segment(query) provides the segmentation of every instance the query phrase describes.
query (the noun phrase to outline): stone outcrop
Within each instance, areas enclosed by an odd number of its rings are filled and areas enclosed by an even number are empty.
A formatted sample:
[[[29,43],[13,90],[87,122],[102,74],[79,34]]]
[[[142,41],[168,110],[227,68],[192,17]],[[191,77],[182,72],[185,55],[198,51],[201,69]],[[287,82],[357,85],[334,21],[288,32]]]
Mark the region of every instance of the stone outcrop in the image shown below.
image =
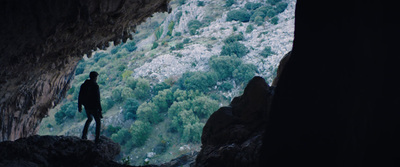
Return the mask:
[[[69,136],[31,136],[27,138],[21,138],[15,141],[6,141],[0,143],[0,166],[23,166],[27,167],[44,166],[108,166],[123,166],[113,161],[115,157],[119,154],[120,150],[119,144],[115,143],[111,140],[102,136],[99,143],[95,144],[93,141],[83,140],[77,137]]]
[[[47,115],[48,109],[56,105],[64,96],[69,87],[77,63],[85,53],[89,54],[94,49],[108,47],[110,40],[117,44],[128,39],[135,26],[154,13],[168,10],[168,0],[96,0],[92,1],[84,0],[46,0],[42,1],[34,0],[21,0],[11,1],[5,0],[0,7],[0,91],[0,141],[11,140],[35,134],[42,118]]]
[[[221,108],[212,114],[203,129],[202,138],[202,148],[196,160],[196,166],[200,167],[205,166],[255,166],[259,159],[259,153],[262,143],[262,135],[264,132],[268,117],[269,105],[272,96],[270,88],[262,77],[254,77],[247,85],[242,95],[233,99],[230,106]]]

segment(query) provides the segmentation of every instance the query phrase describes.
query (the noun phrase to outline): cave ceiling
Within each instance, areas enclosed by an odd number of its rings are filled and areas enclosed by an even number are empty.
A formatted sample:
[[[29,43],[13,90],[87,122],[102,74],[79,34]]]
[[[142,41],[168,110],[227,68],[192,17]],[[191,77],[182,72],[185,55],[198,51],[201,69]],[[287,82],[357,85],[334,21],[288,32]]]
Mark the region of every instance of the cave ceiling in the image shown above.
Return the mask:
[[[35,134],[42,118],[47,115],[48,110],[56,105],[64,96],[70,85],[77,64],[84,54],[90,55],[93,50],[107,48],[110,42],[117,44],[125,41],[131,37],[131,33],[137,25],[156,12],[167,12],[169,0],[39,0],[1,0],[0,11],[0,108],[0,140],[11,140]]]

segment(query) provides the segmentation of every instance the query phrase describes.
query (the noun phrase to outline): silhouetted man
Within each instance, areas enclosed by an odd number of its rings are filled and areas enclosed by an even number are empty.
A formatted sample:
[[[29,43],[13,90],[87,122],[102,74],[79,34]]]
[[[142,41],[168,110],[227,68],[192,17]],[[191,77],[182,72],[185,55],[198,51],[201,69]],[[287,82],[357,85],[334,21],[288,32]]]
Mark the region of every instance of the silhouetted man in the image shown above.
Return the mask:
[[[90,124],[94,117],[96,124],[96,135],[95,142],[98,143],[100,135],[100,131],[102,114],[102,110],[100,100],[100,93],[98,84],[96,83],[97,79],[98,73],[94,71],[92,71],[89,75],[90,79],[87,80],[81,85],[79,94],[78,99],[78,111],[81,112],[82,110],[82,104],[85,108],[85,109],[87,116],[87,120],[84,126],[82,137],[82,139],[87,139],[87,136],[88,128]]]

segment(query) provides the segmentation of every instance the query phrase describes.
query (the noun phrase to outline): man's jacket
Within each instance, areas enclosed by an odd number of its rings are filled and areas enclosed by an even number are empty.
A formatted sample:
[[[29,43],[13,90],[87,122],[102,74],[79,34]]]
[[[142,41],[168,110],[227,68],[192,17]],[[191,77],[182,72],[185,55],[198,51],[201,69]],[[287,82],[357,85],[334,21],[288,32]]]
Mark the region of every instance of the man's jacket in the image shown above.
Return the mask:
[[[97,83],[92,81],[93,80],[87,80],[81,85],[78,99],[78,105],[79,109],[81,109],[81,105],[84,105],[86,110],[98,110],[102,111],[100,100],[100,94],[99,87]]]

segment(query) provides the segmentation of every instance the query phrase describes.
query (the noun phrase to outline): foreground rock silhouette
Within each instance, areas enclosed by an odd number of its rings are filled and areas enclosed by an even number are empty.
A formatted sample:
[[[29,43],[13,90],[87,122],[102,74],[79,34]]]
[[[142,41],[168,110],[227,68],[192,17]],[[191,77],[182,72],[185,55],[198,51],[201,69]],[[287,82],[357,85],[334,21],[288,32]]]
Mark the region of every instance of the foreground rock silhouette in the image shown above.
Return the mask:
[[[115,162],[114,160],[119,154],[121,149],[119,144],[106,137],[102,136],[97,144],[93,141],[88,140],[84,140],[74,136],[40,136],[36,135],[25,138],[21,138],[15,141],[6,141],[0,143],[0,167],[75,167],[79,167],[84,166],[91,167],[95,166],[100,167],[132,167],[129,165],[125,165]],[[148,167],[154,167],[158,166],[163,167],[167,167],[188,166],[193,165],[198,152],[196,152],[183,155],[163,164],[157,165],[145,165]]]
[[[120,153],[120,148],[119,144],[115,143],[110,139],[103,136],[100,138],[100,142],[96,145],[93,141],[83,140],[74,136],[39,136],[35,135],[27,138],[22,138],[15,141],[6,141],[0,143],[0,166],[24,166],[28,167],[39,166],[122,166],[113,161],[116,156]]]

